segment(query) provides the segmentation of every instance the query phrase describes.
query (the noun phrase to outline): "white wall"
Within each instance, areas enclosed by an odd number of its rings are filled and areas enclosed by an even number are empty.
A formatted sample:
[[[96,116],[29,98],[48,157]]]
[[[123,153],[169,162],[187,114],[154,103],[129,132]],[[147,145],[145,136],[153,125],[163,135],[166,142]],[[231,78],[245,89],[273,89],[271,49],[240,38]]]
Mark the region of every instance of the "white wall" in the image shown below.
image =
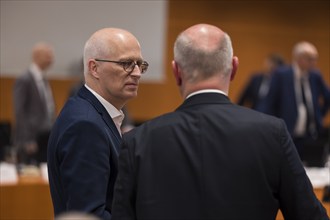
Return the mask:
[[[146,82],[159,82],[165,79],[163,57],[165,49],[166,32],[167,0],[149,0],[141,1],[137,0],[125,1],[120,0],[116,1],[111,0],[107,1],[55,0],[42,0],[5,1],[1,0],[0,47],[0,73],[3,75],[9,75],[16,76],[23,73],[29,65],[30,61],[32,47],[36,42],[43,41],[50,43],[54,46],[55,58],[54,64],[49,71],[49,78],[66,77],[77,73],[76,66],[78,66],[82,57],[83,49],[85,43],[92,33],[101,28],[108,27],[117,27],[129,30],[137,37],[140,42],[144,59],[148,61],[150,65],[148,72],[142,79]]]

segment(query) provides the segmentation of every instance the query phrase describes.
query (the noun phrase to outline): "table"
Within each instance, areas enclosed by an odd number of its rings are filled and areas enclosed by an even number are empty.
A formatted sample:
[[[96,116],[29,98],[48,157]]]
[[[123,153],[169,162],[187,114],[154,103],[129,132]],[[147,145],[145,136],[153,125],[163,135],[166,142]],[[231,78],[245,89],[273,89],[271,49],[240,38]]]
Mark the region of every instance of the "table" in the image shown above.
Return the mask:
[[[9,184],[0,186],[0,220],[53,220],[53,210],[48,183],[40,177],[19,177],[19,180],[17,184]],[[321,201],[323,194],[323,188],[317,188],[313,190],[316,194],[317,198]],[[324,206],[327,210],[329,216],[330,214],[330,203],[323,203]],[[284,220],[284,219],[280,211],[276,219],[277,220]]]
[[[49,184],[40,177],[19,177],[19,180],[17,184],[8,184],[0,186],[0,220],[50,220],[54,219],[53,214],[53,209],[50,194],[49,188]]]

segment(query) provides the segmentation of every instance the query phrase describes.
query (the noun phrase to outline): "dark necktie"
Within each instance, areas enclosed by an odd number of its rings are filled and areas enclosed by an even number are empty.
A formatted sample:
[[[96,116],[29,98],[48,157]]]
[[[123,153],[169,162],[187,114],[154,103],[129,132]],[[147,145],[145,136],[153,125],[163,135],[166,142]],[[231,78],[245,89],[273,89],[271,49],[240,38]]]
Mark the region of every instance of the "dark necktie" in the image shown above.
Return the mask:
[[[308,100],[307,99],[307,94],[306,96],[307,89],[305,85],[305,83],[309,83],[308,81],[304,82],[304,79],[301,79],[300,83],[301,87],[302,101],[306,108],[307,114],[306,128],[306,132],[309,132],[312,137],[314,137],[317,135],[316,132],[314,116],[312,100]],[[311,97],[309,98],[311,99]]]
[[[49,86],[48,81],[44,78],[42,79],[43,87],[43,96],[45,103],[47,111],[48,120],[51,125],[52,123],[54,112],[54,104],[53,99],[51,95]]]

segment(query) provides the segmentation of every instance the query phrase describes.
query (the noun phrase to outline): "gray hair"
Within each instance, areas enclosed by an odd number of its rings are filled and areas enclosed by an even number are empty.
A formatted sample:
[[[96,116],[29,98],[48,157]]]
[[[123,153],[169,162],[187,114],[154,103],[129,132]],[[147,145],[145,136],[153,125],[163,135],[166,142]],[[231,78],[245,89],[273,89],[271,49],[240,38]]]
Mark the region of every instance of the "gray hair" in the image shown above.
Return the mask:
[[[233,50],[231,40],[228,34],[224,33],[224,38],[220,41],[218,46],[214,50],[208,51],[203,50],[198,47],[198,45],[194,45],[191,40],[184,34],[180,34],[177,39],[174,46],[174,59],[185,73],[187,74],[191,81],[195,81],[201,79],[205,79],[210,77],[218,73],[222,74],[224,76],[228,76],[231,72],[232,68],[232,64]]]
[[[78,211],[70,211],[62,213],[55,218],[55,220],[101,220],[100,218],[95,215],[90,213],[86,213]]]

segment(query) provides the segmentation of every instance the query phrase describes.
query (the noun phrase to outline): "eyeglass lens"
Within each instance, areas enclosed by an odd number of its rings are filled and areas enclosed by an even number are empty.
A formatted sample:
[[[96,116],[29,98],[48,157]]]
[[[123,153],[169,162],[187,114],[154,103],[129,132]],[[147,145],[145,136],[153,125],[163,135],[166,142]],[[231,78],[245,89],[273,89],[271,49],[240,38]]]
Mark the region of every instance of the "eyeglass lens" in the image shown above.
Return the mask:
[[[127,61],[123,66],[124,70],[128,72],[129,73],[131,73],[134,69],[136,64],[138,66],[141,73],[145,73],[147,71],[148,67],[148,63],[144,61]]]

